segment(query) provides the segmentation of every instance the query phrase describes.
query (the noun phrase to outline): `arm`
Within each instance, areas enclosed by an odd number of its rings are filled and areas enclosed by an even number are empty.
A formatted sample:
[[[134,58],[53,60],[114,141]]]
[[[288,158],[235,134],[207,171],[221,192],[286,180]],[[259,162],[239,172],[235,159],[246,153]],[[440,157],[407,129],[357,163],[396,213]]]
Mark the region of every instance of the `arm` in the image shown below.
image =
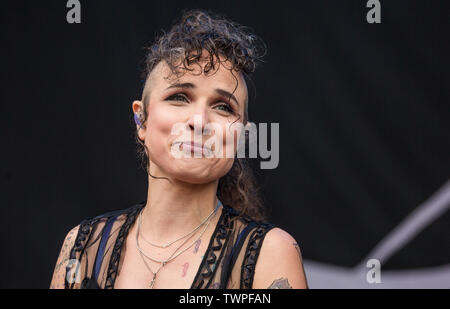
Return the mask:
[[[70,251],[74,244],[74,242],[78,232],[79,226],[74,227],[66,236],[60,252],[59,256],[57,260],[52,279],[50,286],[51,289],[64,289],[65,285],[66,266],[70,258]]]
[[[262,244],[259,256],[255,268],[255,272],[253,284],[253,289],[301,289],[308,288],[305,272],[303,267],[301,251],[295,239],[284,230],[277,228],[272,228],[266,235]]]

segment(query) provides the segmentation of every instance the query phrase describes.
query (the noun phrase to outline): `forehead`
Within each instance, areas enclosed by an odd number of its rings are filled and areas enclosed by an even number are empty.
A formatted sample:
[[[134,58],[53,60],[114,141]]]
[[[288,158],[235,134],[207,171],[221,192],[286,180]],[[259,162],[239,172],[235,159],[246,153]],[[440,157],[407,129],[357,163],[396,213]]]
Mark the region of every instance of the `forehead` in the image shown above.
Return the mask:
[[[242,73],[230,70],[231,64],[228,62],[215,62],[215,68],[207,73],[203,73],[203,70],[208,61],[204,60],[190,65],[187,70],[179,66],[181,75],[177,77],[170,69],[169,65],[164,61],[162,61],[157,64],[149,75],[145,87],[145,91],[152,90],[157,92],[162,90],[175,83],[190,82],[196,85],[196,87],[206,89],[213,89],[220,88],[234,94],[237,99],[241,102],[247,102],[247,86]]]

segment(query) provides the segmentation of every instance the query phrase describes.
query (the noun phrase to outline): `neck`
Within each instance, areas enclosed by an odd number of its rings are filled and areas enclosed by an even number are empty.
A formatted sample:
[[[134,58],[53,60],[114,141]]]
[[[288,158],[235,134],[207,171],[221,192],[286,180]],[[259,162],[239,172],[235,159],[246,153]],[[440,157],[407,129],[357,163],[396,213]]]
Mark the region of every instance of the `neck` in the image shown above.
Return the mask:
[[[141,232],[149,241],[153,241],[157,243],[165,243],[183,235],[193,230],[210,215],[215,208],[218,202],[216,194],[218,184],[218,180],[209,183],[201,184],[193,184],[179,181],[171,178],[171,182],[165,179],[155,179],[149,176],[149,183],[147,197],[147,202],[142,212],[142,221]],[[220,213],[220,207],[215,214]]]

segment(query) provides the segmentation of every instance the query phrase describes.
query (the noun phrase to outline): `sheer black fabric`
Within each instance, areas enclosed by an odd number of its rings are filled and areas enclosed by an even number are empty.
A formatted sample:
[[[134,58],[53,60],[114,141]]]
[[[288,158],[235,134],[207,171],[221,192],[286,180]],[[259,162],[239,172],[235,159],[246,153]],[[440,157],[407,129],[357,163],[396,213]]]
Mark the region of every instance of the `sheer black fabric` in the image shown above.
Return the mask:
[[[252,288],[254,273],[260,249],[266,233],[276,226],[266,222],[255,221],[247,216],[238,217],[238,213],[232,208],[222,203],[223,209],[214,231],[210,239],[209,244],[192,284],[191,289],[248,289]],[[123,259],[122,248],[130,228],[145,205],[145,201],[126,209],[107,213],[81,222],[76,239],[70,253],[70,262],[66,268],[65,289],[112,289]]]

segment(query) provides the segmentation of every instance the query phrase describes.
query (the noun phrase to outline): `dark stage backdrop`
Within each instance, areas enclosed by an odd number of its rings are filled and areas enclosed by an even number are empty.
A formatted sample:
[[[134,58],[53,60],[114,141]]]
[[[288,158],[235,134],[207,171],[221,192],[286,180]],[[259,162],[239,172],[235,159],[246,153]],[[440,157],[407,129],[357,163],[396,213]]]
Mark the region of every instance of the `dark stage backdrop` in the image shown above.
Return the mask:
[[[130,103],[141,96],[144,49],[162,29],[168,29],[184,8],[211,9],[252,28],[268,45],[266,60],[253,77],[256,95],[251,98],[250,120],[256,123],[280,123],[280,160],[277,169],[260,170],[258,158],[253,161],[270,215],[270,220],[293,235],[302,249],[310,287],[347,287],[450,286],[450,171],[450,80],[449,1],[381,1],[381,24],[368,24],[366,0],[270,1],[81,1],[81,24],[67,24],[66,1],[20,1],[1,3],[1,94],[0,117],[1,146],[0,189],[1,221],[0,288],[47,288],[65,234],[83,219],[113,210],[126,208],[145,199],[147,182],[136,156]],[[372,258],[381,262],[381,284],[369,284],[365,274],[373,268],[365,265]]]

